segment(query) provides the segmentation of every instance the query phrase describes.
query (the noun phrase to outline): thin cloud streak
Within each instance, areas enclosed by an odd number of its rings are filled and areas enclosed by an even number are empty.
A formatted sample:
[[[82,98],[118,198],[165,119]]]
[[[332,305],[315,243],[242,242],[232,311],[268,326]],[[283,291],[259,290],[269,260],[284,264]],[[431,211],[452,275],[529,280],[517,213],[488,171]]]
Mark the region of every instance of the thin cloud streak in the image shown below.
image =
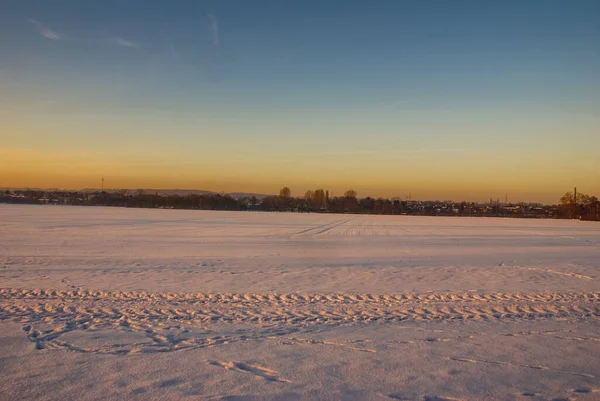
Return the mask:
[[[211,38],[212,44],[217,48],[221,47],[220,46],[219,33],[219,28],[218,23],[216,17],[212,14],[210,13],[207,15],[210,21],[209,31],[210,31]]]
[[[57,41],[69,39],[71,41],[99,45],[110,43],[118,46],[135,49],[139,48],[141,44],[117,36],[106,38],[93,38],[89,39],[75,37],[64,34],[51,29],[34,19],[29,18],[25,20],[34,26],[40,35],[50,40]]]
[[[180,56],[177,50],[171,41],[170,43],[169,41],[169,47],[171,52],[171,56],[176,60],[179,60],[180,58]]]
[[[119,46],[130,48],[139,48],[139,44],[135,42],[131,41],[118,37],[114,37],[113,39],[115,44],[116,44]]]
[[[59,33],[46,27],[37,21],[33,19],[26,19],[28,20],[26,21],[35,26],[39,33],[44,37],[48,39],[56,41],[65,39],[68,37],[67,36]]]
[[[473,149],[455,149],[451,148],[447,149],[434,149],[424,148],[422,149],[408,149],[386,150],[367,150],[345,151],[337,151],[299,154],[298,156],[336,156],[359,155],[367,155],[390,154],[406,154],[439,153],[462,153],[471,152]]]

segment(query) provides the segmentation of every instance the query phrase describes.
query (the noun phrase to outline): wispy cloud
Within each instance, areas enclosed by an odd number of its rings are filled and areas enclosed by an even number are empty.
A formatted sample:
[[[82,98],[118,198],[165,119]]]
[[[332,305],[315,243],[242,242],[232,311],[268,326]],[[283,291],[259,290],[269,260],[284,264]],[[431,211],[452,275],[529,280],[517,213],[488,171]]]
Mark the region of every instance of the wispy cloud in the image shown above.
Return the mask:
[[[435,153],[460,153],[471,152],[473,149],[463,148],[423,148],[419,149],[396,149],[366,150],[331,151],[299,154],[299,156],[338,156],[361,155],[370,155],[393,154],[412,154]]]
[[[212,44],[217,48],[221,47],[220,46],[219,33],[219,28],[218,23],[216,18],[213,14],[209,13],[207,16],[210,21],[209,30],[211,38]]]
[[[84,38],[75,36],[71,36],[54,30],[47,27],[35,19],[28,18],[26,21],[34,26],[40,35],[50,40],[57,41],[69,39],[69,41],[81,43],[86,43],[92,45],[104,45],[108,43],[114,45],[130,48],[139,48],[141,44],[118,36],[111,37],[89,38]]]
[[[136,49],[140,47],[139,43],[124,39],[117,36],[115,36],[112,40],[112,42],[118,46],[127,47],[131,48],[132,49]]]
[[[124,39],[120,37],[115,37],[114,36],[113,41],[116,45],[129,48],[139,48],[140,46],[138,43]]]
[[[26,21],[35,26],[39,33],[44,37],[48,39],[56,41],[65,39],[68,37],[67,36],[58,32],[48,28],[37,21],[33,19],[26,19],[28,20]]]
[[[171,56],[175,59],[179,59],[180,58],[179,54],[176,49],[172,42],[169,42],[169,47],[171,52]]]

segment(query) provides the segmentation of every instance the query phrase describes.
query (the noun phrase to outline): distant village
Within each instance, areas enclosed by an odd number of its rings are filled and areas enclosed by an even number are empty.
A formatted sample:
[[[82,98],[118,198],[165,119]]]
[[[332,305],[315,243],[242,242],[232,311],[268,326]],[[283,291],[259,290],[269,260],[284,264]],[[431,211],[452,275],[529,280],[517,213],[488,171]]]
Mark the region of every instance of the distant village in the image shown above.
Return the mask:
[[[292,197],[288,187],[282,188],[279,195],[269,196],[250,196],[207,193],[171,194],[165,191],[150,193],[144,190],[69,191],[55,190],[5,190],[0,193],[0,203],[60,205],[99,206],[142,208],[248,211],[312,213],[331,213],[436,216],[451,216],[564,219],[574,219],[600,221],[600,203],[596,197],[569,192],[562,197],[557,205],[546,205],[531,203],[511,203],[491,200],[487,203],[442,201],[426,201],[407,199],[359,198],[354,190],[349,190],[342,196],[330,197],[328,191],[321,189],[306,192],[302,197]]]

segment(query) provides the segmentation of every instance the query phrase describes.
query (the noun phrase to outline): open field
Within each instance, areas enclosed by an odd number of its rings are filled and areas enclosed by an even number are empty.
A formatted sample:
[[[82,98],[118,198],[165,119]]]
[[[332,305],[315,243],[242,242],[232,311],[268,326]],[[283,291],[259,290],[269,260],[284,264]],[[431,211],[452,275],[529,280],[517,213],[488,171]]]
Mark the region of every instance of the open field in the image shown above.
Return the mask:
[[[596,400],[600,398],[600,224],[590,222],[551,220],[249,213],[79,207],[0,205],[0,399],[169,399],[280,400],[296,399],[449,400]]]

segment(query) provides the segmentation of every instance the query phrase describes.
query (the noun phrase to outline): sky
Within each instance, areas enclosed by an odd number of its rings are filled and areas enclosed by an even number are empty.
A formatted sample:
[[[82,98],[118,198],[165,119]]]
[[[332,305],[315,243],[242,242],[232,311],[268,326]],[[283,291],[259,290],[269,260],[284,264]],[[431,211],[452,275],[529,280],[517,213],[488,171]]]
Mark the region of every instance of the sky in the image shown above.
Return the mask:
[[[230,192],[276,193],[285,185],[298,197],[311,188],[326,188],[335,196],[352,187],[361,196],[464,200],[477,201],[494,199],[556,203],[562,194],[576,186],[579,192],[600,196],[600,2],[596,0],[558,1],[440,1],[416,0],[346,1],[176,0],[170,1],[72,0],[0,0],[0,187],[99,188],[103,177],[107,188],[199,189]]]

